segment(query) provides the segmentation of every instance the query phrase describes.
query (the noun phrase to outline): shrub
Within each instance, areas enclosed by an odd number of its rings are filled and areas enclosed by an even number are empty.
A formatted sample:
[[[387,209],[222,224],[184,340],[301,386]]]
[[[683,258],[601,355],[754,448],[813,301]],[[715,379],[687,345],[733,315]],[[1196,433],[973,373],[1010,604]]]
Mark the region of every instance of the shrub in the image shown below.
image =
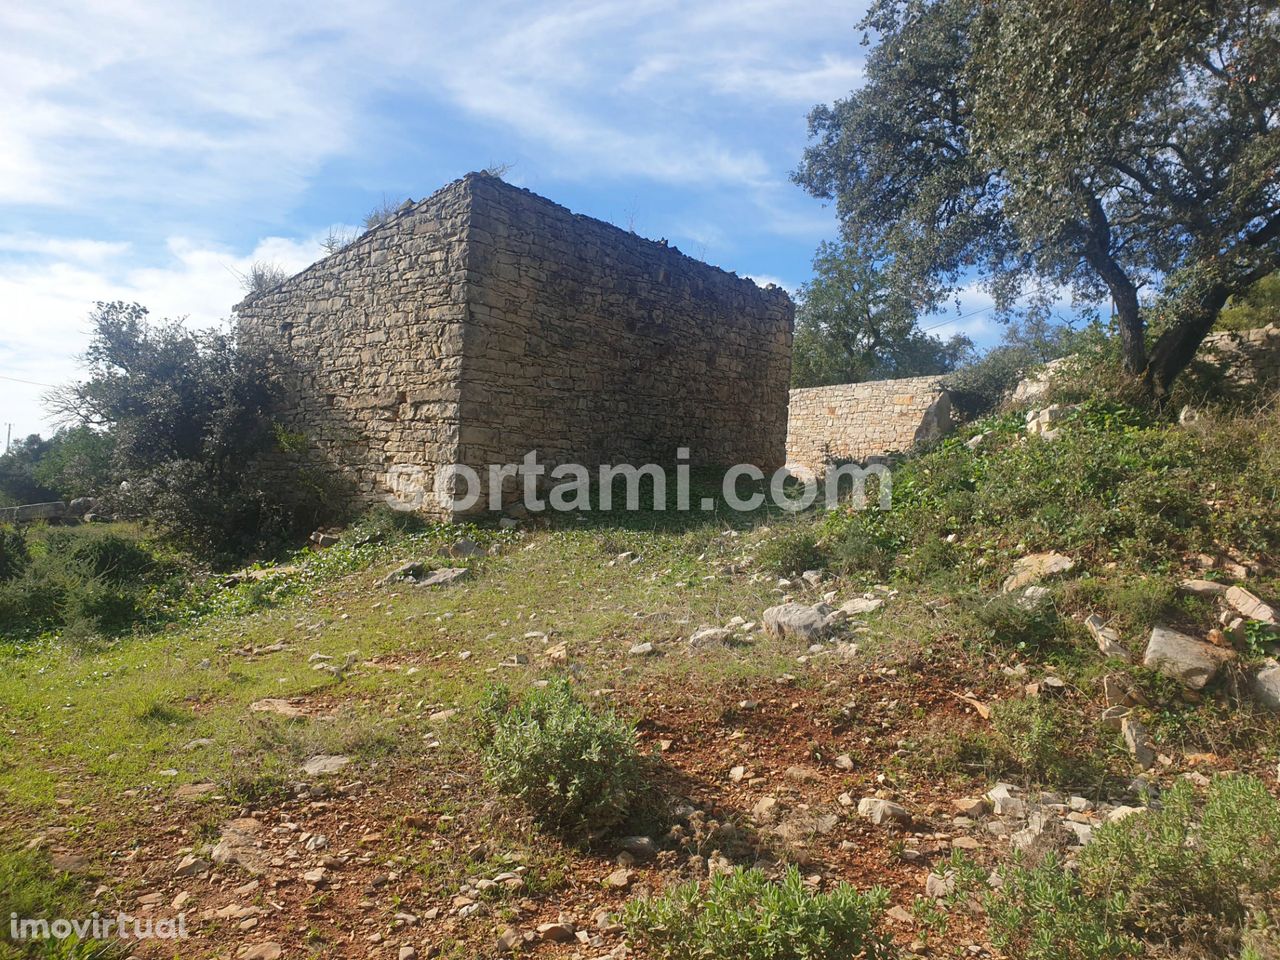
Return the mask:
[[[1262,782],[1250,776],[1216,777],[1203,803],[1197,805],[1192,785],[1184,780],[1167,792],[1159,809],[1152,808],[1101,827],[1079,855],[1078,876],[1071,875],[1051,856],[1035,868],[1017,864],[1006,870],[1003,886],[986,897],[994,941],[1014,955],[1036,960],[1102,960],[1148,954],[1158,947],[1161,953],[1225,958],[1238,956],[1242,947],[1257,950],[1249,941],[1274,924],[1280,910],[1280,802],[1270,795]]]
[[[755,551],[756,562],[764,570],[781,575],[794,575],[826,566],[826,559],[818,545],[815,532],[807,526],[802,529],[777,534],[759,544]]]
[[[1065,870],[1052,853],[1038,865],[1031,868],[1019,863],[1003,870],[1003,885],[988,896],[986,902],[993,943],[1011,955],[1026,960],[1120,960],[1142,956],[1142,944],[1120,930],[1117,918],[1123,909],[1125,893],[1117,892],[1108,899],[1098,899],[1083,894],[1075,877]]]
[[[993,706],[991,713],[992,726],[1000,743],[1028,777],[1034,780],[1058,780],[1066,771],[1069,763],[1061,745],[1064,741],[1062,712],[1054,703],[1033,698],[997,701]]]
[[[779,882],[771,882],[761,870],[752,869],[714,877],[705,888],[695,882],[677,885],[661,896],[631,901],[622,918],[630,936],[643,942],[654,955],[665,960],[842,960],[855,956],[870,960],[895,956],[890,938],[879,929],[888,896],[887,890],[874,888],[864,894],[843,882],[826,894],[808,891],[796,867],[790,867]]]
[[[20,529],[0,525],[0,581],[8,580],[20,575],[30,561],[29,551],[25,536]]]
[[[541,824],[573,838],[589,838],[603,834],[626,818],[641,788],[641,760],[636,748],[634,726],[610,712],[597,713],[577,698],[567,680],[558,679],[515,700],[504,687],[491,690],[480,714],[487,728],[484,761],[487,774],[501,792],[522,799]]]
[[[1214,778],[1205,801],[1198,811],[1191,783],[1182,781],[1164,795],[1162,807],[1101,828],[1079,857],[1082,889],[1096,897],[1114,889],[1127,891],[1120,914],[1125,928],[1151,942],[1167,942],[1225,957],[1235,954],[1253,913],[1275,918],[1280,907],[1280,802],[1270,795],[1262,782],[1250,776]]]

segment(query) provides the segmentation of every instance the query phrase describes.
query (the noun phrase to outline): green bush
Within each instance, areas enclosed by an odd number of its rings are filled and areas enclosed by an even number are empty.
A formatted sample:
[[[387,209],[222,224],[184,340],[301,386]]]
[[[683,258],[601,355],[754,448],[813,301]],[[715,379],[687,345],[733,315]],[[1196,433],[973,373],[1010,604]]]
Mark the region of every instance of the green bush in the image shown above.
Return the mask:
[[[1093,898],[1082,893],[1074,875],[1065,870],[1053,854],[1049,854],[1039,865],[1028,867],[1018,863],[1002,870],[1004,877],[1002,886],[988,896],[986,904],[993,943],[1012,956],[1029,960],[1121,960],[1143,956],[1142,944],[1120,929],[1119,918],[1124,908],[1124,892],[1118,891],[1109,898]]]
[[[1211,416],[1189,427],[1176,426],[1144,410],[1091,401],[1067,418],[1053,442],[1027,438],[1019,415],[992,418],[973,427],[989,436],[974,450],[966,446],[966,434],[946,439],[933,451],[903,463],[893,473],[892,504],[888,511],[840,509],[827,514],[818,530],[836,569],[903,576],[934,571],[993,588],[1006,574],[1013,560],[1026,553],[1053,550],[1067,553],[1087,566],[1116,562],[1119,574],[1162,572],[1175,558],[1196,552],[1220,553],[1224,544],[1248,556],[1273,557],[1280,554],[1280,526],[1274,520],[1274,502],[1280,491],[1280,461],[1272,453],[1280,443],[1280,414],[1275,409],[1250,416]],[[945,550],[937,544],[952,538]]]
[[[1183,780],[1162,797],[1162,807],[1103,827],[1079,856],[1082,888],[1096,897],[1111,889],[1126,891],[1121,917],[1126,928],[1149,941],[1174,943],[1215,956],[1233,956],[1254,914],[1280,919],[1280,802],[1269,794],[1263,782],[1248,776],[1214,778],[1203,805],[1197,808],[1192,785]]]
[[[30,558],[26,538],[20,529],[0,525],[0,581],[9,580],[19,575],[28,565]]]
[[[577,698],[567,680],[559,678],[516,699],[503,687],[492,689],[480,713],[486,727],[485,770],[499,791],[522,800],[541,824],[572,838],[592,838],[620,824],[632,809],[642,787],[641,759],[636,748],[634,726],[610,712],[596,712]]]
[[[1069,769],[1069,759],[1064,749],[1067,740],[1064,736],[1064,712],[1053,703],[1035,698],[1000,700],[991,707],[991,722],[998,742],[1016,762],[1026,776],[1035,781],[1061,781]]]
[[[895,956],[891,940],[879,927],[888,898],[887,890],[874,888],[864,894],[843,882],[826,894],[809,891],[796,868],[791,866],[778,883],[770,881],[761,870],[752,869],[714,877],[705,888],[695,882],[677,885],[661,896],[631,901],[622,916],[629,936],[644,943],[652,955],[667,960],[842,960],[852,957],[874,960]]]
[[[780,575],[791,576],[826,566],[826,559],[818,545],[816,533],[807,525],[802,529],[775,534],[760,543],[755,550],[756,563],[763,570]]]
[[[1257,952],[1260,932],[1273,928],[1280,914],[1280,804],[1259,780],[1249,776],[1217,777],[1210,785],[1203,803],[1198,805],[1192,785],[1183,780],[1164,795],[1162,805],[1103,826],[1080,854],[1075,877],[1050,856],[1036,868],[1017,864],[1006,870],[1003,886],[986,898],[995,943],[1013,955],[1036,960],[1100,960],[1149,954],[1158,949],[1163,954],[1222,958],[1237,957],[1244,946]]]

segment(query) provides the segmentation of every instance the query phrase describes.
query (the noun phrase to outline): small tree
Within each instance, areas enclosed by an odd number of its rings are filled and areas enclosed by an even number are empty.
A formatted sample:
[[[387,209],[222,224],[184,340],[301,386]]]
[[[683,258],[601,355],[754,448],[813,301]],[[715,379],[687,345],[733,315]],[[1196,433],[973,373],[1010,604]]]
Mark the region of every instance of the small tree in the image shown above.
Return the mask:
[[[1045,298],[1055,285],[1068,287],[1085,303],[1113,302],[1124,368],[1156,396],[1165,395],[1229,299],[1280,266],[1280,23],[1274,4],[1240,0],[1208,4],[1129,0],[1102,7],[1073,0],[876,0],[863,24],[879,38],[867,59],[866,85],[845,99],[810,113],[813,141],[795,178],[813,194],[836,199],[847,236],[891,255],[896,286],[918,303],[936,303],[980,271],[1003,311],[1036,282]],[[1146,293],[1156,309],[1150,331],[1140,303]]]
[[[972,350],[972,343],[963,335],[944,340],[921,331],[911,305],[888,286],[873,260],[848,246],[823,243],[814,260],[815,278],[801,289],[793,351],[793,386],[804,387],[943,373],[952,369]]]
[[[277,481],[259,468],[276,450],[276,431],[270,415],[276,398],[274,382],[263,357],[242,347],[227,331],[193,331],[175,320],[152,325],[140,304],[100,303],[92,316],[93,332],[84,360],[89,376],[54,393],[48,401],[56,416],[89,427],[109,430],[113,438],[112,485],[124,484],[113,496],[119,509],[144,515],[184,541],[231,557],[306,531],[331,510],[306,476]]]

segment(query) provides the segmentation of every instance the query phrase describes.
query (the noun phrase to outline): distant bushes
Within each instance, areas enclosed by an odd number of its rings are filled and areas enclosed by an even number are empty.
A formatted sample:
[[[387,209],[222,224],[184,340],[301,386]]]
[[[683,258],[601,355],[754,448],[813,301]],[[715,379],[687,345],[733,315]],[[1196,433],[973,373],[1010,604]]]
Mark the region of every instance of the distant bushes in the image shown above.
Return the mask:
[[[879,928],[889,895],[877,887],[864,894],[844,882],[825,893],[809,889],[796,868],[790,866],[778,882],[771,881],[762,871],[754,869],[716,876],[705,886],[692,882],[677,885],[659,896],[630,901],[622,918],[630,937],[641,941],[653,955],[664,960],[842,960],[855,956],[868,960],[886,960],[897,955],[890,937]]]
[[[1275,411],[1236,417],[1216,416],[1182,428],[1135,408],[1090,401],[1064,421],[1056,440],[1028,439],[1018,415],[988,419],[972,429],[987,434],[976,450],[966,446],[967,433],[945,440],[936,450],[903,464],[894,474],[891,510],[835,511],[821,523],[821,541],[835,568],[879,577],[894,572],[925,578],[936,575],[976,580],[995,579],[1006,570],[1002,562],[1020,553],[1054,550],[1143,572],[1188,552],[1219,552],[1222,544],[1263,558],[1280,553],[1280,527],[1274,522],[1274,504],[1280,493],[1280,463],[1273,453],[1280,441],[1280,420]]]
[[[627,816],[643,788],[640,757],[635,744],[635,731],[632,725],[608,711],[598,712],[579,700],[567,680],[560,678],[515,699],[504,686],[491,690],[481,713],[485,739],[484,760],[486,772],[499,791],[520,799],[543,825],[574,839],[590,839],[618,826]]]
[[[15,528],[0,528],[0,636],[15,642],[52,631],[77,637],[123,632],[150,614],[164,598],[184,588],[177,564],[157,556],[141,542],[115,533],[101,533],[91,528],[75,529],[38,528],[31,534]]]

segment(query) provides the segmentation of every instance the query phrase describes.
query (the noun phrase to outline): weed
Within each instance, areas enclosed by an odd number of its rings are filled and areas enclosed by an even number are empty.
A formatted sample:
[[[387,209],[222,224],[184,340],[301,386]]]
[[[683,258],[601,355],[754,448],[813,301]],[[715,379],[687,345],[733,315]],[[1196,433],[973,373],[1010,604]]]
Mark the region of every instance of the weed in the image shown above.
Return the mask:
[[[577,698],[567,680],[558,678],[543,688],[534,688],[518,699],[501,688],[491,691],[482,708],[482,719],[489,729],[484,755],[486,772],[500,791],[522,800],[541,823],[571,837],[584,838],[600,835],[625,820],[641,788],[641,759],[635,746],[635,727],[610,712],[597,713]]]
[[[654,955],[665,960],[782,960],[799,956],[815,960],[843,960],[854,955],[870,960],[894,956],[891,941],[879,928],[888,896],[887,891],[876,887],[864,894],[843,882],[826,894],[809,891],[795,866],[790,867],[776,884],[760,870],[740,870],[713,878],[705,888],[695,882],[677,885],[660,896],[629,902],[622,918],[630,937],[643,942]]]

